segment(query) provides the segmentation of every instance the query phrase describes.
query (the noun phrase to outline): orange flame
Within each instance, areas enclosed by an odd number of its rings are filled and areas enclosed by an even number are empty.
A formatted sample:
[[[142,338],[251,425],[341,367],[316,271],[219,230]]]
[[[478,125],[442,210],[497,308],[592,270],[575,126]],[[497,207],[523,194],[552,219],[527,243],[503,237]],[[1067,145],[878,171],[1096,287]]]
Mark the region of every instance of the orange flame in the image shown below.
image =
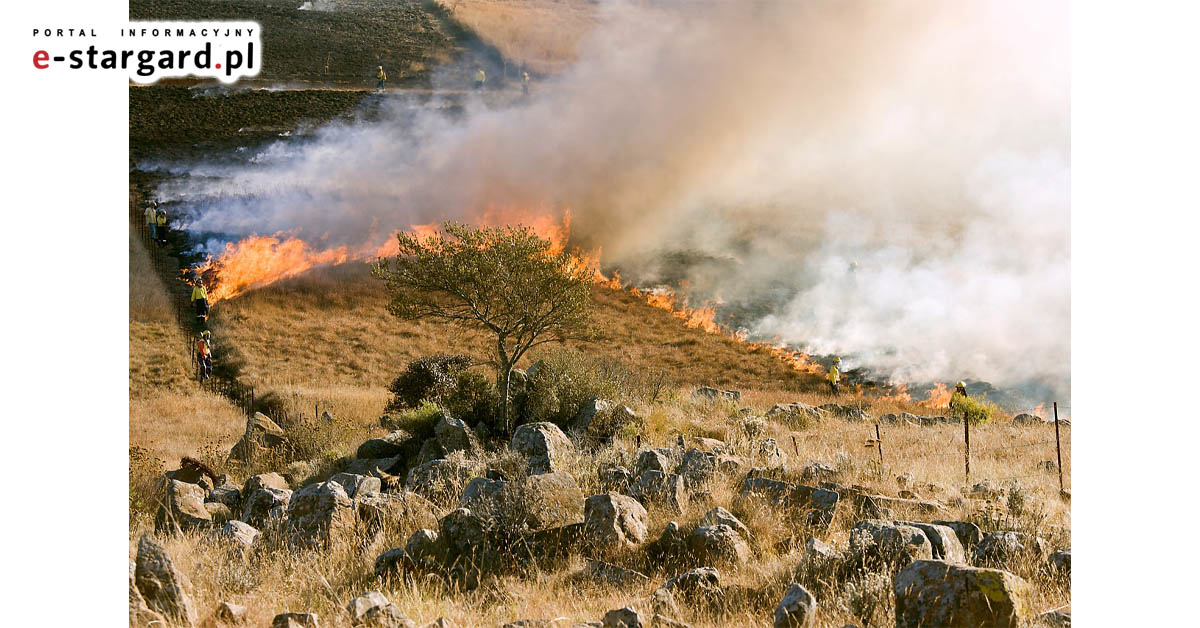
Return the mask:
[[[879,397],[879,401],[901,403],[911,403],[911,396],[907,389],[907,384],[901,384],[894,386],[888,394]]]
[[[259,236],[255,234],[234,243],[227,243],[224,251],[215,261],[210,257],[198,270],[206,275],[213,270],[220,280],[209,293],[209,302],[214,303],[237,296],[245,291],[298,275],[316,266],[340,264],[348,260],[349,254],[346,246],[320,251],[314,250],[302,240],[277,234],[273,236]]]
[[[948,408],[953,392],[943,383],[937,381],[933,387],[927,391],[927,399],[920,402],[920,405],[941,409]]]

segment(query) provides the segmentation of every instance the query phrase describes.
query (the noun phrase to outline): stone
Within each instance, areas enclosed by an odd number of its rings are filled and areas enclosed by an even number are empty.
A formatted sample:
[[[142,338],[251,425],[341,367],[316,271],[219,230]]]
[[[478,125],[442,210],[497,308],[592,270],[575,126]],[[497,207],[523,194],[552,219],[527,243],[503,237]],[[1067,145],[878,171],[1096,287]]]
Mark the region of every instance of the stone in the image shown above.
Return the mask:
[[[215,526],[222,525],[234,518],[229,507],[224,504],[215,502],[204,502],[204,508],[209,514],[211,523]]]
[[[235,521],[229,521],[218,531],[218,537],[231,541],[246,549],[251,548],[261,532],[246,522],[234,520]]]
[[[833,480],[837,477],[838,473],[837,469],[830,465],[819,461],[809,461],[802,470],[801,477],[801,481],[816,483]]]
[[[227,482],[211,490],[205,500],[208,503],[220,503],[226,505],[232,510],[239,510],[242,494],[240,489],[237,485]]]
[[[701,518],[699,524],[701,526],[726,525],[732,528],[744,539],[748,541],[752,538],[750,531],[739,519],[723,507],[717,506],[705,513]]]
[[[468,481],[458,502],[459,507],[467,508],[489,518],[498,516],[501,505],[502,493],[507,485],[507,481],[490,479],[486,477],[476,477]]]
[[[244,619],[247,608],[245,606],[236,604],[226,601],[222,601],[218,606],[215,612],[216,617],[220,620],[227,623],[239,623]]]
[[[860,557],[880,561],[895,566],[903,566],[915,560],[932,559],[932,545],[921,530],[912,526],[898,525],[891,521],[875,520],[864,520],[855,524],[851,530],[850,545],[852,553]]]
[[[710,567],[699,567],[674,576],[665,583],[664,587],[674,595],[681,597],[686,600],[695,601],[704,599],[709,600],[721,597],[720,575],[717,569]]]
[[[806,422],[813,421],[819,421],[823,419],[825,413],[817,408],[801,402],[795,402],[786,404],[776,404],[767,412],[766,418],[776,420]]]
[[[441,458],[422,464],[409,470],[406,480],[407,489],[439,504],[451,504],[457,502],[461,489],[471,477],[477,475],[477,466],[465,461]]]
[[[740,391],[732,390],[722,390],[705,386],[707,387],[701,387],[694,391],[692,395],[693,399],[709,401],[732,401],[736,402],[741,400],[741,395]]]
[[[137,586],[135,578],[135,565],[131,562],[129,566],[129,595],[128,599],[129,613],[129,626],[138,628],[163,626],[167,623],[163,615],[150,608]]]
[[[1011,424],[1016,426],[1033,425],[1042,425],[1048,423],[1045,419],[1039,416],[1027,413],[1022,413],[1017,415],[1012,419]]]
[[[382,489],[382,484],[380,478],[372,476],[353,474],[344,472],[336,474],[329,478],[329,481],[338,483],[344,490],[348,497],[352,498],[380,493]]]
[[[407,552],[404,548],[394,548],[377,556],[374,563],[374,574],[380,579],[398,578],[418,570],[418,563]]]
[[[793,583],[789,587],[774,612],[774,628],[806,628],[814,625],[815,618],[817,611],[817,602],[810,592],[798,583]]]
[[[786,501],[789,508],[803,516],[807,524],[826,528],[830,526],[834,517],[841,495],[837,491],[803,485],[795,485],[789,493]]]
[[[644,504],[655,504],[662,505],[677,513],[682,513],[687,509],[688,501],[688,495],[685,491],[683,481],[680,475],[648,469],[639,478],[635,484],[631,486],[631,496]]]
[[[407,490],[394,493],[383,493],[361,496],[355,499],[359,521],[371,532],[381,529],[386,523],[391,522],[402,528],[423,527],[435,526],[438,518],[436,514],[437,508],[432,502],[417,494]]]
[[[1059,610],[1053,610],[1042,613],[1035,618],[1035,625],[1053,628],[1070,628],[1071,624],[1071,613]]]
[[[186,483],[200,486],[204,491],[206,495],[216,486],[216,475],[206,466],[193,458],[184,457],[181,462],[181,468],[166,472],[165,477],[170,480],[175,480]]]
[[[231,449],[229,459],[247,462],[252,460],[265,450],[281,448],[286,444],[286,432],[264,414],[256,412],[252,417],[248,418],[244,435]]]
[[[978,568],[931,560],[917,560],[904,568],[894,577],[896,628],[916,628],[920,626],[1002,626],[1016,628],[1029,620],[1029,586],[1020,578],[1003,570]]]
[[[982,533],[979,527],[975,524],[970,522],[958,521],[934,520],[932,524],[949,527],[954,531],[960,542],[966,548],[970,548],[976,545],[982,537]]]
[[[361,444],[356,451],[356,457],[362,459],[372,459],[387,458],[409,454],[418,446],[413,435],[404,430],[395,430],[381,437],[369,439]]]
[[[921,530],[930,542],[932,550],[932,558],[955,563],[967,563],[967,558],[965,548],[954,531],[950,527],[936,524],[917,522],[910,522],[898,521],[895,523],[915,527]]]
[[[612,411],[614,406],[612,402],[597,398],[593,398],[582,404],[570,424],[571,431],[583,434],[588,433],[594,420],[601,418]]]
[[[477,455],[481,450],[478,439],[464,421],[443,414],[435,424],[434,429],[435,437],[446,455],[458,451],[462,451],[469,455]]]
[[[405,552],[411,557],[414,562],[421,563],[425,561],[434,562],[440,559],[440,547],[438,543],[438,533],[434,530],[422,528],[416,531],[409,537],[404,548]]]
[[[430,437],[421,443],[415,462],[412,466],[418,466],[423,465],[435,460],[445,458],[447,455],[436,438]]]
[[[247,479],[241,491],[242,496],[248,496],[260,489],[267,488],[272,488],[282,490],[292,490],[286,479],[278,473],[270,472],[253,476]]]
[[[1071,572],[1071,548],[1068,547],[1057,551],[1052,554],[1049,559],[1050,564],[1053,569],[1069,576]]]
[[[664,587],[658,587],[647,601],[652,611],[656,615],[679,616],[679,608],[676,600],[671,590]]]
[[[318,615],[311,613],[282,613],[275,616],[272,621],[271,628],[319,628],[319,624]]]
[[[147,535],[143,535],[139,542],[134,577],[136,587],[143,597],[148,608],[153,611],[178,624],[189,627],[196,625],[198,618],[198,613],[192,598],[192,585],[186,576],[176,568],[164,548],[154,541]]]
[[[175,480],[167,480],[165,495],[155,517],[155,530],[161,533],[166,533],[206,528],[212,524],[211,514],[205,507],[205,492],[200,486]]]
[[[1046,554],[1046,545],[1043,539],[1020,532],[1010,531],[994,531],[986,534],[974,548],[973,561],[977,564],[999,564],[1020,558],[1030,558],[1039,559]]]
[[[674,473],[678,467],[678,462],[675,458],[676,455],[674,450],[666,448],[653,449],[643,450],[639,455],[634,471],[634,476],[639,478],[648,470],[653,470],[665,473]]]
[[[632,476],[628,470],[622,466],[612,464],[601,467],[598,471],[599,480],[601,489],[607,492],[623,493],[627,491],[632,480]]]
[[[294,492],[287,507],[287,524],[293,542],[310,545],[322,545],[347,538],[353,532],[357,519],[356,509],[342,486],[336,482],[328,481],[310,485]]]
[[[602,622],[603,628],[644,628],[649,626],[645,617],[636,609],[632,607],[626,607],[618,609],[610,610],[605,615]]]
[[[742,500],[749,499],[761,499],[774,506],[781,506],[785,504],[795,486],[786,482],[769,478],[752,476],[746,478],[741,485],[738,498]]]
[[[558,569],[569,559],[579,554],[584,547],[585,535],[583,522],[571,524],[522,533],[516,554],[519,560],[528,558],[546,569]]]
[[[465,566],[480,567],[486,565],[495,566],[490,560],[493,549],[487,537],[488,524],[468,509],[458,508],[445,515],[439,522],[438,535],[449,552],[449,559],[461,558]]]
[[[382,606],[372,608],[366,612],[362,619],[361,625],[373,628],[416,628],[416,624],[410,619],[394,604],[389,603]]]
[[[289,488],[296,489],[306,485],[308,479],[314,475],[315,471],[314,465],[311,462],[303,460],[297,460],[287,465],[282,475],[287,482]]]
[[[584,497],[575,480],[569,473],[553,472],[530,476],[519,482],[504,487],[503,492],[510,494],[506,501],[514,505],[513,512],[519,513],[523,524],[534,530],[558,527],[583,521],[584,517],[583,509]]]
[[[768,470],[777,470],[785,468],[787,457],[774,438],[765,438],[758,442],[758,454],[763,459]]]
[[[511,449],[526,458],[529,473],[533,474],[548,473],[556,470],[564,457],[574,452],[574,445],[557,425],[547,422],[538,422],[520,425],[514,432],[510,444]]]
[[[691,490],[695,490],[703,486],[713,479],[716,473],[716,455],[698,450],[693,448],[688,450],[684,455],[678,469],[679,475],[683,478],[685,486]]]
[[[581,579],[594,583],[599,582],[617,586],[627,586],[639,584],[648,581],[648,577],[642,573],[605,562],[593,560],[589,562],[581,573]]]
[[[681,531],[677,522],[670,520],[658,538],[647,547],[647,555],[651,563],[658,565],[679,563],[688,553],[687,536]]]
[[[378,592],[372,591],[359,596],[353,599],[347,604],[346,609],[350,616],[352,625],[359,625],[369,610],[379,607],[388,605],[390,603],[384,595]]]
[[[589,544],[603,551],[610,551],[637,546],[647,539],[647,512],[643,506],[631,497],[612,493],[588,497],[584,504],[584,534]]]
[[[751,556],[751,551],[747,543],[732,527],[722,524],[710,526],[702,526],[695,529],[688,539],[688,548],[691,553],[701,564],[723,566],[745,564]]]
[[[843,553],[832,546],[814,537],[810,537],[805,544],[804,549],[804,558],[805,562],[812,566],[821,567],[827,567],[842,561],[844,557]]]
[[[246,502],[241,519],[240,520],[262,530],[271,520],[281,520],[286,517],[287,510],[293,491],[273,488],[262,488],[252,492]]]
[[[830,403],[821,405],[818,409],[822,411],[828,416],[836,417],[848,422],[869,422],[873,419],[868,411],[856,406],[842,405]]]

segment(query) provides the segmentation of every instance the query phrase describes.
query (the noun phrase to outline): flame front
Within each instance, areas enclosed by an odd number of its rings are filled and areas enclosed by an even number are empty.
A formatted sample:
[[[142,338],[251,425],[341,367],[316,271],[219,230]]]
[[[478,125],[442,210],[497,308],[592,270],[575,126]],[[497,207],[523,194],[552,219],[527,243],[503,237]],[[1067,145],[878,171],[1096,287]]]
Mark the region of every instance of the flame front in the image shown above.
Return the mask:
[[[936,382],[933,387],[927,391],[927,399],[919,403],[929,407],[940,409],[949,408],[950,401],[953,393],[944,383]]]

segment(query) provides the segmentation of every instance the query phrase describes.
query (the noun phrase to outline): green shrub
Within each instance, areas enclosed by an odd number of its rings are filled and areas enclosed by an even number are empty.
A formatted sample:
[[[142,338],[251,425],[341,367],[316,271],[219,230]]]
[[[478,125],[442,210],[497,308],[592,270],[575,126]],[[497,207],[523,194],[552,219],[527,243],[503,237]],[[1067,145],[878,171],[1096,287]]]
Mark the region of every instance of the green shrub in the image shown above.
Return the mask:
[[[472,425],[480,423],[491,424],[499,399],[495,384],[491,379],[477,372],[471,371],[458,372],[455,388],[443,397],[443,404],[447,412],[453,417]]]
[[[443,408],[433,401],[426,400],[421,402],[416,408],[402,410],[390,416],[386,427],[393,430],[404,430],[420,441],[434,436],[434,428],[438,420],[443,414]]]
[[[993,402],[987,401],[985,397],[976,398],[956,393],[951,397],[950,407],[955,417],[962,416],[964,410],[971,425],[980,425],[990,422],[1000,411],[999,406]]]
[[[619,361],[607,358],[596,358],[571,349],[559,349],[545,352],[529,374],[523,411],[525,421],[549,421],[564,427],[572,420],[582,405],[593,398],[607,399],[616,403],[624,403],[639,395],[643,386],[631,370]]]
[[[389,390],[393,396],[384,411],[392,412],[419,407],[424,400],[441,402],[453,393],[457,387],[459,375],[472,365],[473,359],[467,355],[434,354],[410,361],[405,370],[390,385]]]

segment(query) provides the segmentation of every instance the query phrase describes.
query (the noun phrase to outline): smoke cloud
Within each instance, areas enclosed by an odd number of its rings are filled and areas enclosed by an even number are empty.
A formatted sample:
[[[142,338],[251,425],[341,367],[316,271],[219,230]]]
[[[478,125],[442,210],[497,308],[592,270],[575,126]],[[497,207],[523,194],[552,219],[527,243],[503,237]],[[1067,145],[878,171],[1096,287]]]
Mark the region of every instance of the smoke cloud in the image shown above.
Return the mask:
[[[602,23],[582,46],[575,66],[536,87],[532,98],[499,107],[473,95],[458,109],[395,97],[379,120],[326,126],[307,138],[277,142],[244,161],[186,165],[189,176],[164,185],[159,194],[188,204],[192,230],[232,234],[287,232],[319,246],[382,244],[394,229],[446,219],[474,220],[490,211],[571,212],[573,244],[603,251],[603,263],[642,283],[685,281],[692,301],[710,299],[756,335],[845,356],[846,364],[905,381],[980,379],[1002,386],[1042,385],[1069,395],[1070,332],[1069,85],[1066,3],[1033,1],[604,3]]]

